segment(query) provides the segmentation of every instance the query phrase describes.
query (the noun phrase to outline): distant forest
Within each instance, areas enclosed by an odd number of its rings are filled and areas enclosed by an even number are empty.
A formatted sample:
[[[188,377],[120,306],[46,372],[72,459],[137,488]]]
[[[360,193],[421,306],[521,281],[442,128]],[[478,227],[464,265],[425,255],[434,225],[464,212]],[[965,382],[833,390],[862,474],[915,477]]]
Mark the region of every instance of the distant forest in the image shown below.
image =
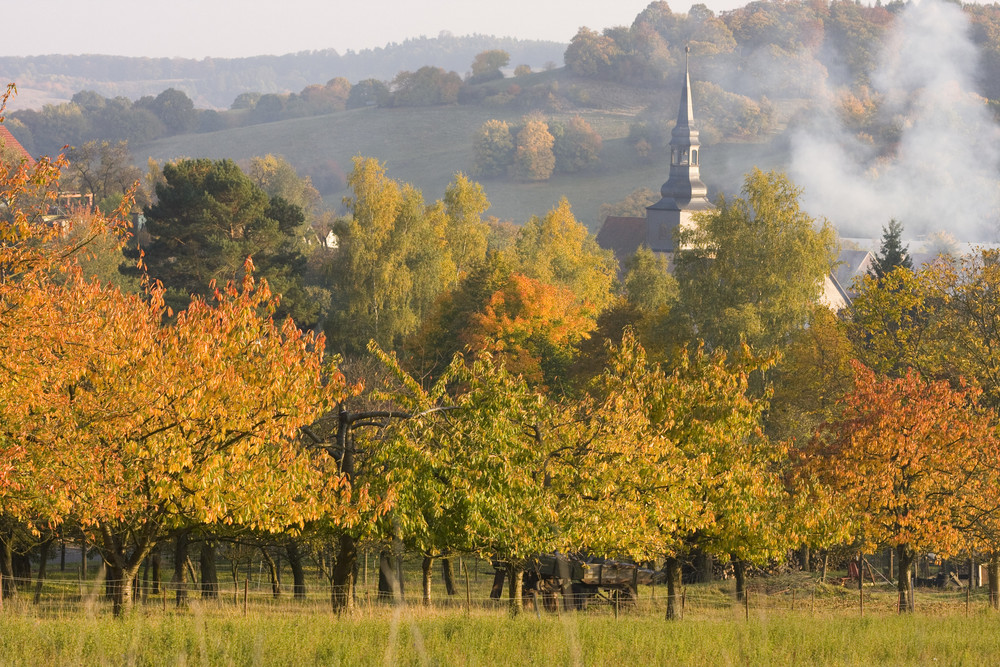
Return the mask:
[[[107,97],[123,96],[132,99],[156,94],[170,87],[183,91],[198,107],[228,109],[236,97],[245,92],[287,93],[340,76],[354,82],[368,79],[391,80],[398,72],[427,65],[465,73],[476,54],[484,50],[501,49],[510,54],[513,64],[526,64],[537,69],[560,63],[567,44],[561,43],[477,35],[458,37],[443,33],[435,38],[420,37],[378,48],[340,53],[333,49],[241,58],[148,58],[100,55],[50,55],[26,57],[0,57],[0,72],[20,87],[67,100],[80,90],[91,90]]]

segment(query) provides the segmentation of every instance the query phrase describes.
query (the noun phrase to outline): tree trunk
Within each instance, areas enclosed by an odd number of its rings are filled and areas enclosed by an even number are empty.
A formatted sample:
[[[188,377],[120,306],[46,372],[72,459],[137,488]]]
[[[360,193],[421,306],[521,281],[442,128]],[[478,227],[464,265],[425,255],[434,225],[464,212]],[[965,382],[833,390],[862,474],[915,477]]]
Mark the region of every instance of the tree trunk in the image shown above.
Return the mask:
[[[739,559],[734,559],[733,562],[735,583],[736,585],[736,597],[737,601],[743,601],[746,589],[746,562]]]
[[[455,575],[452,560],[449,558],[441,558],[442,571],[442,575],[446,590],[447,595],[452,596],[457,595],[457,590],[454,578]]]
[[[508,567],[509,579],[508,590],[510,606],[510,613],[515,616],[521,613],[523,609],[523,567],[512,562]]]
[[[379,554],[379,566],[378,599],[386,601],[391,601],[395,599],[398,586],[398,582],[395,570],[394,561],[392,550],[388,547],[384,547]]]
[[[40,563],[38,573],[34,598],[34,604],[37,605],[40,603],[42,588],[45,580],[51,540],[44,540],[40,546]]]
[[[0,593],[6,598],[16,597],[17,591],[16,581],[14,577],[14,564],[12,542],[13,544],[13,533],[8,530],[0,539],[0,575],[2,575],[2,590]]]
[[[218,599],[219,587],[216,563],[216,546],[213,540],[207,539],[201,542],[200,553],[200,563],[201,597],[204,599]]]
[[[996,610],[1000,608],[1000,552],[992,552],[989,557],[987,568],[987,580],[989,592],[989,601],[992,608]]]
[[[348,611],[354,608],[354,574],[357,561],[357,545],[355,540],[351,535],[341,534],[339,541],[339,551],[335,562],[333,566],[331,594],[332,607],[335,612]]]
[[[286,550],[293,577],[293,594],[296,599],[306,599],[306,586],[302,555],[297,541],[293,539],[286,544]]]
[[[800,547],[799,554],[802,572],[812,572],[811,561],[811,551],[808,544],[804,544]]]
[[[160,548],[158,547],[151,555],[151,577],[152,575],[151,592],[154,596],[160,594],[160,581],[161,575],[160,571],[161,565]]]
[[[697,561],[698,577],[699,583],[711,583],[713,579],[713,566],[714,560],[712,555],[708,553],[703,552],[698,555]]]
[[[185,568],[188,557],[189,534],[186,530],[178,533],[175,539],[174,560],[174,573],[173,580],[177,586],[175,596],[176,602],[176,606],[181,607],[186,603],[187,595],[187,587],[188,581],[187,572]]]
[[[677,557],[671,556],[666,558],[664,566],[666,574],[667,592],[667,599],[666,620],[676,620],[680,618],[680,591],[682,584],[682,570],[680,561]]]
[[[267,567],[272,587],[272,594],[274,598],[278,598],[281,594],[281,588],[277,570],[277,566],[274,560],[264,547],[261,547],[262,556]]]
[[[501,568],[495,560],[492,565],[495,569],[494,578],[490,594],[491,599],[499,600],[502,594],[506,575],[506,569],[502,567]]]
[[[430,606],[431,602],[432,571],[434,558],[425,555],[422,562],[422,602],[424,606]]]
[[[912,585],[912,574],[913,566],[916,555],[914,551],[903,544],[897,546],[898,572],[897,584],[899,612],[906,613],[914,611],[914,605]]]

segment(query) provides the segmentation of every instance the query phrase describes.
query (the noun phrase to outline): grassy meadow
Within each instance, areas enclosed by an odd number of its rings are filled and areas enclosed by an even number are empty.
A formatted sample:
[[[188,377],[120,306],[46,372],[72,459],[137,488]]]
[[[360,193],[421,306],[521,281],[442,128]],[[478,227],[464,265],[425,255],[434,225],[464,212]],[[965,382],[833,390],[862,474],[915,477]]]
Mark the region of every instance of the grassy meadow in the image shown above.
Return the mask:
[[[122,618],[113,618],[108,604],[97,599],[98,584],[92,580],[84,597],[66,595],[72,586],[51,582],[38,606],[26,595],[7,601],[0,615],[0,665],[483,665],[500,664],[605,665],[610,664],[809,665],[973,665],[994,663],[1000,652],[1000,614],[989,610],[982,592],[967,600],[964,592],[918,589],[915,615],[895,615],[895,594],[889,586],[865,586],[865,615],[860,614],[857,590],[818,583],[811,575],[799,574],[752,581],[748,606],[735,601],[732,580],[685,587],[682,620],[665,621],[664,589],[642,588],[637,605],[619,609],[597,599],[585,612],[535,610],[531,604],[517,617],[510,616],[506,602],[486,599],[490,577],[482,576],[466,598],[464,581],[457,596],[448,598],[436,582],[433,606],[422,606],[416,584],[409,587],[404,605],[373,603],[371,587],[360,594],[356,610],[337,616],[330,611],[326,591],[319,585],[311,586],[307,600],[294,600],[287,592],[276,600],[260,585],[244,604],[241,587],[223,585],[219,600],[200,600],[194,592],[186,607],[177,609],[171,597],[150,595]]]
[[[473,165],[473,137],[481,125],[492,117],[520,124],[524,110],[474,105],[453,105],[438,107],[381,108],[359,109],[319,116],[286,120],[201,134],[180,135],[132,147],[136,162],[145,168],[147,157],[162,161],[179,158],[230,158],[239,161],[270,153],[283,156],[303,174],[319,165],[344,177],[350,171],[352,156],[374,157],[387,164],[388,177],[419,187],[428,203],[441,198],[456,171],[471,172]],[[644,91],[629,87],[563,79],[559,85],[586,88],[589,106],[542,114],[548,118],[565,120],[580,114],[604,139],[600,166],[579,174],[555,174],[547,182],[519,183],[503,178],[482,181],[492,206],[486,214],[520,224],[534,215],[543,215],[566,196],[579,220],[595,232],[601,227],[598,212],[601,204],[620,201],[637,188],[659,189],[669,174],[669,150],[640,161],[627,140],[630,125],[644,107],[661,103],[674,108],[675,96],[662,91]],[[712,198],[719,192],[735,195],[742,185],[743,175],[757,165],[762,169],[781,168],[787,163],[787,149],[781,139],[766,143],[733,143],[704,147],[701,171]],[[324,193],[325,205],[339,210],[347,189]],[[559,71],[534,75],[539,77],[567,77]]]

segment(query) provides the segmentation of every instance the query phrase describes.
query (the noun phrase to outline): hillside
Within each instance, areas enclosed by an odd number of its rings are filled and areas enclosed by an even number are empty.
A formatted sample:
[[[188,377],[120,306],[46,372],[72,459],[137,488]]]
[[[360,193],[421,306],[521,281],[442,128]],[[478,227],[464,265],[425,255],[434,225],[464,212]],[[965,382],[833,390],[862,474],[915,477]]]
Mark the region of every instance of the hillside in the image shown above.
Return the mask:
[[[98,55],[52,55],[25,57],[0,57],[0,68],[5,80],[17,83],[19,93],[8,110],[39,108],[43,105],[69,101],[77,91],[92,90],[106,97],[122,96],[132,99],[156,94],[170,87],[183,91],[201,108],[227,109],[238,95],[250,91],[261,93],[287,93],[340,76],[354,82],[370,78],[389,81],[400,71],[430,65],[464,74],[478,52],[500,48],[510,53],[512,65],[525,64],[540,70],[548,63],[560,63],[567,44],[484,35],[458,36],[442,35],[435,38],[421,37],[358,52],[339,53],[333,49],[281,55],[264,55],[246,58],[144,58]]]
[[[391,108],[368,108],[205,133],[166,138],[133,148],[137,163],[144,166],[147,156],[162,161],[182,157],[231,158],[241,160],[269,153],[283,156],[303,174],[329,170],[340,176],[341,187],[323,192],[326,205],[338,209],[345,194],[342,177],[350,170],[353,155],[374,157],[386,163],[389,177],[420,187],[429,202],[440,197],[456,171],[470,172],[473,165],[472,144],[475,131],[491,117],[517,124],[524,112],[464,104],[439,107]],[[519,223],[554,206],[563,195],[569,199],[578,218],[594,231],[599,227],[598,211],[602,203],[619,201],[638,187],[658,190],[667,177],[669,154],[661,150],[647,160],[640,160],[626,140],[630,125],[646,107],[663,105],[675,114],[676,91],[649,91],[642,88],[585,82],[558,70],[537,76],[557,80],[563,87],[576,86],[588,92],[584,96],[602,109],[575,107],[545,114],[548,119],[567,119],[580,114],[604,139],[600,166],[590,171],[572,175],[557,174],[544,183],[516,183],[506,179],[483,180],[492,206],[489,215]],[[732,193],[739,189],[743,174],[755,165],[767,168],[785,163],[779,142],[765,143],[734,143],[709,146],[702,152],[702,171],[712,196],[721,191]]]

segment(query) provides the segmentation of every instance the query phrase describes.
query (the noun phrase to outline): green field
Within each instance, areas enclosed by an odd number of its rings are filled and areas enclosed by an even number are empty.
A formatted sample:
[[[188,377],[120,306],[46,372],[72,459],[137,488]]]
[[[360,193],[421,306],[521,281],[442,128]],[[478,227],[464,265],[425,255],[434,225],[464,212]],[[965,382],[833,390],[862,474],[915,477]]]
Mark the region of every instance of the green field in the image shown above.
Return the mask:
[[[664,621],[664,590],[643,588],[636,605],[618,609],[599,601],[583,612],[537,611],[530,605],[517,618],[509,615],[506,602],[485,599],[489,577],[480,576],[467,601],[464,589],[449,600],[436,585],[432,607],[420,605],[415,585],[410,586],[405,604],[374,603],[370,591],[362,594],[353,613],[332,614],[322,585],[312,586],[307,600],[275,599],[260,586],[244,602],[241,587],[224,588],[219,600],[202,601],[194,594],[186,607],[177,610],[171,598],[149,595],[123,618],[112,618],[108,604],[98,600],[94,583],[84,597],[68,595],[78,584],[51,582],[40,605],[33,604],[28,594],[6,602],[0,617],[0,664],[5,665],[410,665],[543,664],[547,665],[666,664],[693,665],[869,665],[974,665],[995,663],[1000,650],[1000,615],[988,609],[983,592],[967,600],[964,592],[918,589],[916,614],[895,615],[895,595],[889,586],[865,587],[865,615],[861,616],[857,590],[818,584],[810,575],[801,574],[752,580],[748,606],[734,600],[732,580],[685,587],[683,620]]]
[[[352,156],[374,157],[386,163],[389,177],[418,186],[428,202],[442,198],[447,185],[458,171],[469,173],[473,165],[472,145],[474,134],[486,119],[497,118],[518,124],[524,111],[455,104],[442,107],[370,108],[249,126],[210,133],[175,136],[132,148],[138,164],[145,165],[147,157],[162,161],[185,157],[231,158],[238,161],[270,153],[282,156],[303,173],[319,165],[344,175],[350,170]],[[580,114],[605,138],[599,167],[581,174],[555,174],[549,181],[538,183],[516,183],[503,178],[483,181],[492,207],[487,214],[517,223],[547,212],[564,196],[568,198],[577,217],[593,231],[599,229],[598,210],[603,203],[620,201],[637,188],[659,189],[668,176],[669,154],[665,149],[648,161],[639,161],[626,139],[635,115],[648,105],[675,103],[667,92],[642,92],[609,84],[586,84],[594,88],[589,93],[592,107],[545,113],[548,118],[565,119]],[[702,153],[702,175],[713,198],[719,191],[734,195],[742,185],[743,175],[753,167],[780,168],[786,163],[786,152],[781,141],[751,144],[722,144],[706,147]],[[325,193],[324,200],[329,207],[338,209],[347,190]]]

